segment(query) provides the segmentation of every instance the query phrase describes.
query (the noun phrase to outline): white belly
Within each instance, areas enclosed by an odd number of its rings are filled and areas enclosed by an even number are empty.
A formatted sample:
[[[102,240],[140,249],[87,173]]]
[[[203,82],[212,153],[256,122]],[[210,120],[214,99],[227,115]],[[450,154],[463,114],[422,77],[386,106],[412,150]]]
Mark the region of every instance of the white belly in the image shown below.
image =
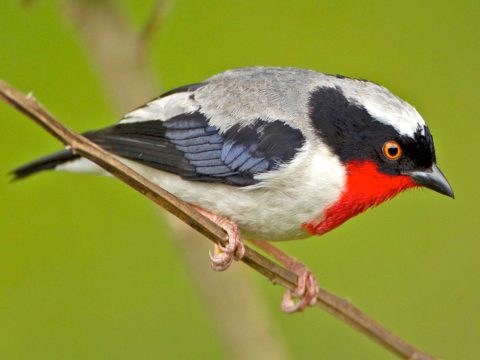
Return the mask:
[[[183,200],[201,207],[213,213],[227,217],[234,221],[240,228],[244,237],[268,241],[299,239],[309,235],[302,227],[302,224],[315,218],[320,219],[325,208],[335,202],[341,192],[344,181],[344,170],[335,158],[328,153],[319,152],[317,147],[315,154],[311,154],[307,151],[301,154],[286,168],[282,168],[271,173],[259,175],[260,184],[244,187],[239,187],[221,184],[182,180],[179,176],[145,166],[133,161],[122,159],[126,164],[171,193]],[[90,172],[100,172],[99,168],[84,158],[61,166],[58,170]]]

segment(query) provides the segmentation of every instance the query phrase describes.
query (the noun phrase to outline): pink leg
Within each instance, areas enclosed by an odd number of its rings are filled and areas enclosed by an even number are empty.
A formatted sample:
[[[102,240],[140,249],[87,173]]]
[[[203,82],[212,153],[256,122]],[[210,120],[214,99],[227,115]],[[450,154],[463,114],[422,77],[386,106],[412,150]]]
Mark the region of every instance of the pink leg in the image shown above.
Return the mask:
[[[281,307],[283,312],[292,313],[298,311],[303,311],[307,306],[311,306],[316,303],[319,290],[317,282],[313,274],[305,265],[294,258],[289,256],[274,246],[264,241],[250,240],[254,244],[268,253],[272,255],[275,259],[283,264],[298,275],[298,282],[296,290],[292,293],[289,289],[287,289],[282,300]],[[298,299],[298,301],[294,302],[294,298]]]
[[[214,252],[210,252],[211,266],[213,270],[220,271],[226,270],[231,264],[233,260],[239,260],[245,255],[245,248],[242,240],[240,236],[240,232],[237,225],[232,221],[227,218],[211,213],[199,207],[194,206],[201,214],[224,229],[228,236],[228,242],[225,246],[215,245]]]

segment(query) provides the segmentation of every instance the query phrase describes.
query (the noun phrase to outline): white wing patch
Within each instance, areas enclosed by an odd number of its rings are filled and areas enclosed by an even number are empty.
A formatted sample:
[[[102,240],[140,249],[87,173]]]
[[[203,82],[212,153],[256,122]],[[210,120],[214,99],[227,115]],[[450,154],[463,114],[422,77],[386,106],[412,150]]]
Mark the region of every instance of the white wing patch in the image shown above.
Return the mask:
[[[148,103],[144,106],[129,113],[119,122],[124,123],[129,123],[153,120],[159,120],[164,121],[181,114],[194,112],[198,110],[200,106],[195,100],[191,98],[192,92],[184,92],[180,93],[177,93],[161,98],[156,99]]]

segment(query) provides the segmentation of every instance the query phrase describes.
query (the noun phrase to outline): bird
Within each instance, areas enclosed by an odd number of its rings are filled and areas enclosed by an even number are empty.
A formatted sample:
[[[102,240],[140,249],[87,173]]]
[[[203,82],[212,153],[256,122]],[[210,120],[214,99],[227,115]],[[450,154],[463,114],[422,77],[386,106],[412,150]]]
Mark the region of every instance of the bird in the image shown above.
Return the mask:
[[[167,92],[125,115],[119,122],[107,127],[83,133],[85,137],[116,156],[133,169],[187,203],[224,229],[229,237],[226,246],[216,246],[210,255],[212,268],[223,272],[235,260],[240,260],[245,254],[244,239],[251,241],[294,271],[299,276],[296,291],[286,290],[281,307],[286,312],[301,311],[316,302],[319,289],[317,281],[306,265],[275,248],[270,242],[306,238],[327,233],[357,215],[392,198],[406,189],[424,187],[454,198],[452,187],[437,165],[433,139],[428,126],[414,107],[382,86],[370,81],[291,67],[265,67],[257,66],[224,71],[201,82],[180,87]],[[100,167],[66,148],[13,170],[14,178],[19,179],[46,170],[107,174]]]

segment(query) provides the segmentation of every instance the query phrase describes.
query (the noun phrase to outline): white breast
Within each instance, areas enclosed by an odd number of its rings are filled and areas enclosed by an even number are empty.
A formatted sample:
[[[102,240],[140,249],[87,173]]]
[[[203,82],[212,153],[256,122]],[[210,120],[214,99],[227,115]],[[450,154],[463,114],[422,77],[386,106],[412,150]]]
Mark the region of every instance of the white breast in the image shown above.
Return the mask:
[[[309,236],[300,225],[314,218],[321,219],[323,210],[335,202],[343,189],[345,176],[344,169],[336,158],[325,148],[316,145],[308,147],[287,167],[257,177],[262,180],[260,184],[246,187],[238,187],[214,183],[207,183],[183,180],[178,176],[159,170],[147,167],[129,160],[124,160],[127,164],[157,184],[181,199],[201,207],[211,212],[227,217],[236,222],[246,237],[264,240],[287,240]]]

